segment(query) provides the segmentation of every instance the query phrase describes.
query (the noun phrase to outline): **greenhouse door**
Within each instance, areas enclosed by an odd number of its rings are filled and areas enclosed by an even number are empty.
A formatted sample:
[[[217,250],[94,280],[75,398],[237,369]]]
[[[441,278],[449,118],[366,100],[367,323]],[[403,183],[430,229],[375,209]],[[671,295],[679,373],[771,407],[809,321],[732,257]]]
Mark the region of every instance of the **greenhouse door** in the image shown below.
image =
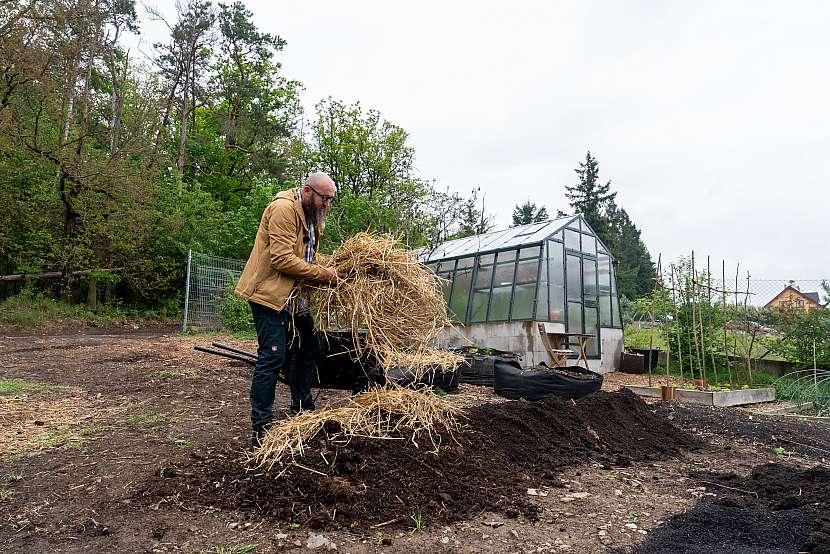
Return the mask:
[[[583,256],[579,254],[568,252],[566,256],[567,321],[569,333],[583,333],[593,335],[592,339],[588,342],[586,354],[587,358],[599,358],[600,333],[599,322],[599,303],[596,259]],[[569,347],[576,352],[579,347],[575,338],[570,341]]]
[[[599,300],[597,276],[597,260],[584,257],[582,258],[583,265],[584,327],[584,333],[595,335],[588,343],[586,353],[587,357],[599,357],[600,334],[599,323]]]

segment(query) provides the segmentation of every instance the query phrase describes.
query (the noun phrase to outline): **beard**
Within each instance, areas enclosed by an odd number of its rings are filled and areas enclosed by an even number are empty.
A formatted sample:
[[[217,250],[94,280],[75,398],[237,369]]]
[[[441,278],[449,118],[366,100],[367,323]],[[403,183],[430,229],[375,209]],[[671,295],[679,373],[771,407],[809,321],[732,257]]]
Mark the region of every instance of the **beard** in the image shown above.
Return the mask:
[[[316,226],[323,223],[330,207],[325,205],[318,209],[316,209],[312,202],[302,202],[302,208],[308,224]]]

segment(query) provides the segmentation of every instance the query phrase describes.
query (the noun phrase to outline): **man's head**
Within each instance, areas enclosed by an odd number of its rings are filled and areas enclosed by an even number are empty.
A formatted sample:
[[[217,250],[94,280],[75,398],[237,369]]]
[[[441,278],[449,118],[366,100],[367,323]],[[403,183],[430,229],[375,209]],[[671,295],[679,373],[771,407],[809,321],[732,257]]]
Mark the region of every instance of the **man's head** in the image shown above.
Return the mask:
[[[316,172],[309,175],[302,188],[301,196],[303,209],[307,219],[311,225],[317,223],[322,224],[330,208],[337,191],[335,183],[326,173],[320,172]]]

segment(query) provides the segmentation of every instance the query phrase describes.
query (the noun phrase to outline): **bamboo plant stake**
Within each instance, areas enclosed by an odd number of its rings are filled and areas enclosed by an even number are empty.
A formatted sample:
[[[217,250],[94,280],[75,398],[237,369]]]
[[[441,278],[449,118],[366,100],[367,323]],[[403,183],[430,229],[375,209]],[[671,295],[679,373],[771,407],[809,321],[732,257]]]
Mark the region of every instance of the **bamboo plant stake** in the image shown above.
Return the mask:
[[[739,272],[740,264],[739,261],[736,267],[735,286],[735,297],[734,314],[737,319],[739,308],[739,295],[738,291],[739,285]],[[733,335],[733,353],[737,358],[737,335]],[[738,374],[737,367],[736,370],[736,379],[737,381]]]
[[[755,337],[757,333],[757,329],[754,325],[750,338],[746,338],[749,331],[749,319],[748,300],[750,293],[750,274],[747,270],[747,287],[744,302],[744,319],[745,323],[744,327],[745,347],[745,355],[747,372],[749,385],[752,386],[753,380],[751,362],[752,350],[754,346]]]
[[[727,368],[728,377],[730,384],[730,388],[734,388],[734,383],[731,370],[731,362],[729,358],[727,336],[727,331],[725,321],[724,322],[723,328],[724,350],[723,352]],[[725,258],[722,262],[722,282],[723,286],[722,297],[722,308],[725,315],[727,312],[726,308],[727,304],[727,294],[725,276]]]
[[[678,268],[678,276],[682,281],[682,287],[681,291],[683,296],[684,308],[683,312],[686,317],[685,327],[689,357],[691,379],[694,380],[694,364],[693,343],[689,319],[687,312],[690,304],[689,287],[688,280],[680,274],[680,268]]]
[[[669,337],[670,330],[668,326],[667,316],[668,316],[667,310],[664,310],[663,317],[663,328],[665,333],[666,355],[666,377],[667,381],[666,386],[669,386],[669,372],[671,361],[671,349]],[[662,272],[662,268],[660,268],[660,273],[661,289],[665,295],[665,283]],[[662,294],[660,298],[664,298]],[[667,301],[667,294],[666,299]]]
[[[711,263],[710,256],[707,254],[707,300],[708,322],[708,327],[710,331],[713,329],[712,324],[712,313],[714,310],[712,303],[712,293],[713,291],[711,273]],[[716,365],[714,351],[715,349],[714,344],[710,347],[710,353],[715,386],[719,386],[718,370]],[[713,336],[713,342],[715,340]]]
[[[706,366],[706,358],[705,339],[702,306],[703,299],[702,284],[699,274],[696,274],[696,288],[698,292],[696,305],[698,313],[698,325],[700,330],[701,366],[701,376],[704,387],[707,381]]]
[[[652,325],[652,329],[649,334],[649,347],[648,370],[648,386],[652,387],[652,356],[651,352],[653,349],[653,330],[655,327],[655,315],[654,302],[658,284],[656,281],[653,292],[652,290],[651,304],[651,308],[650,312]],[[661,279],[661,254],[658,254],[658,262],[657,267],[658,277],[654,278],[657,280]]]
[[[674,310],[674,316],[677,332],[678,348],[678,352],[680,372],[680,378],[681,386],[684,381],[683,370],[683,364],[682,357],[683,353],[681,340],[682,336],[680,329],[680,323],[677,306],[677,302],[675,294],[676,290],[675,277],[675,269],[672,263],[670,267],[671,273],[671,280],[672,302]],[[669,368],[667,364],[667,385],[668,387]]]
[[[691,306],[692,318],[692,332],[694,341],[695,364],[697,367],[700,379],[705,379],[701,372],[700,354],[698,337],[697,318],[697,302],[698,304],[696,285],[696,277],[694,255],[694,251],[691,252],[691,296],[692,302]],[[692,374],[692,378],[694,381],[694,371]]]

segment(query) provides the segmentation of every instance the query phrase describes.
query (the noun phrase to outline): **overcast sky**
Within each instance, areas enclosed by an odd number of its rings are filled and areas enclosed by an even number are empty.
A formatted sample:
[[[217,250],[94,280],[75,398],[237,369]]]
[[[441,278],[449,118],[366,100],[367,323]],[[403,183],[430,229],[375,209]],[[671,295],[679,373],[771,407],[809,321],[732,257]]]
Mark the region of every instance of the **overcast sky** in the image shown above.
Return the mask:
[[[433,1],[407,2],[246,1],[260,29],[283,37],[288,43],[280,57],[286,76],[303,82],[306,113],[312,116],[314,103],[327,96],[373,108],[410,133],[419,175],[464,193],[479,185],[498,227],[508,226],[514,204],[530,200],[554,213],[568,207],[562,191],[576,180],[573,170],[589,149],[599,159],[601,180],[611,180],[619,201],[640,228],[652,256],[672,260],[694,249],[698,255],[750,268],[753,277],[811,279],[830,277],[828,210],[830,171],[830,4],[822,2],[633,2],[489,2]],[[145,45],[161,37],[159,28],[145,21]],[[172,3],[157,1],[158,5],[173,15]]]

